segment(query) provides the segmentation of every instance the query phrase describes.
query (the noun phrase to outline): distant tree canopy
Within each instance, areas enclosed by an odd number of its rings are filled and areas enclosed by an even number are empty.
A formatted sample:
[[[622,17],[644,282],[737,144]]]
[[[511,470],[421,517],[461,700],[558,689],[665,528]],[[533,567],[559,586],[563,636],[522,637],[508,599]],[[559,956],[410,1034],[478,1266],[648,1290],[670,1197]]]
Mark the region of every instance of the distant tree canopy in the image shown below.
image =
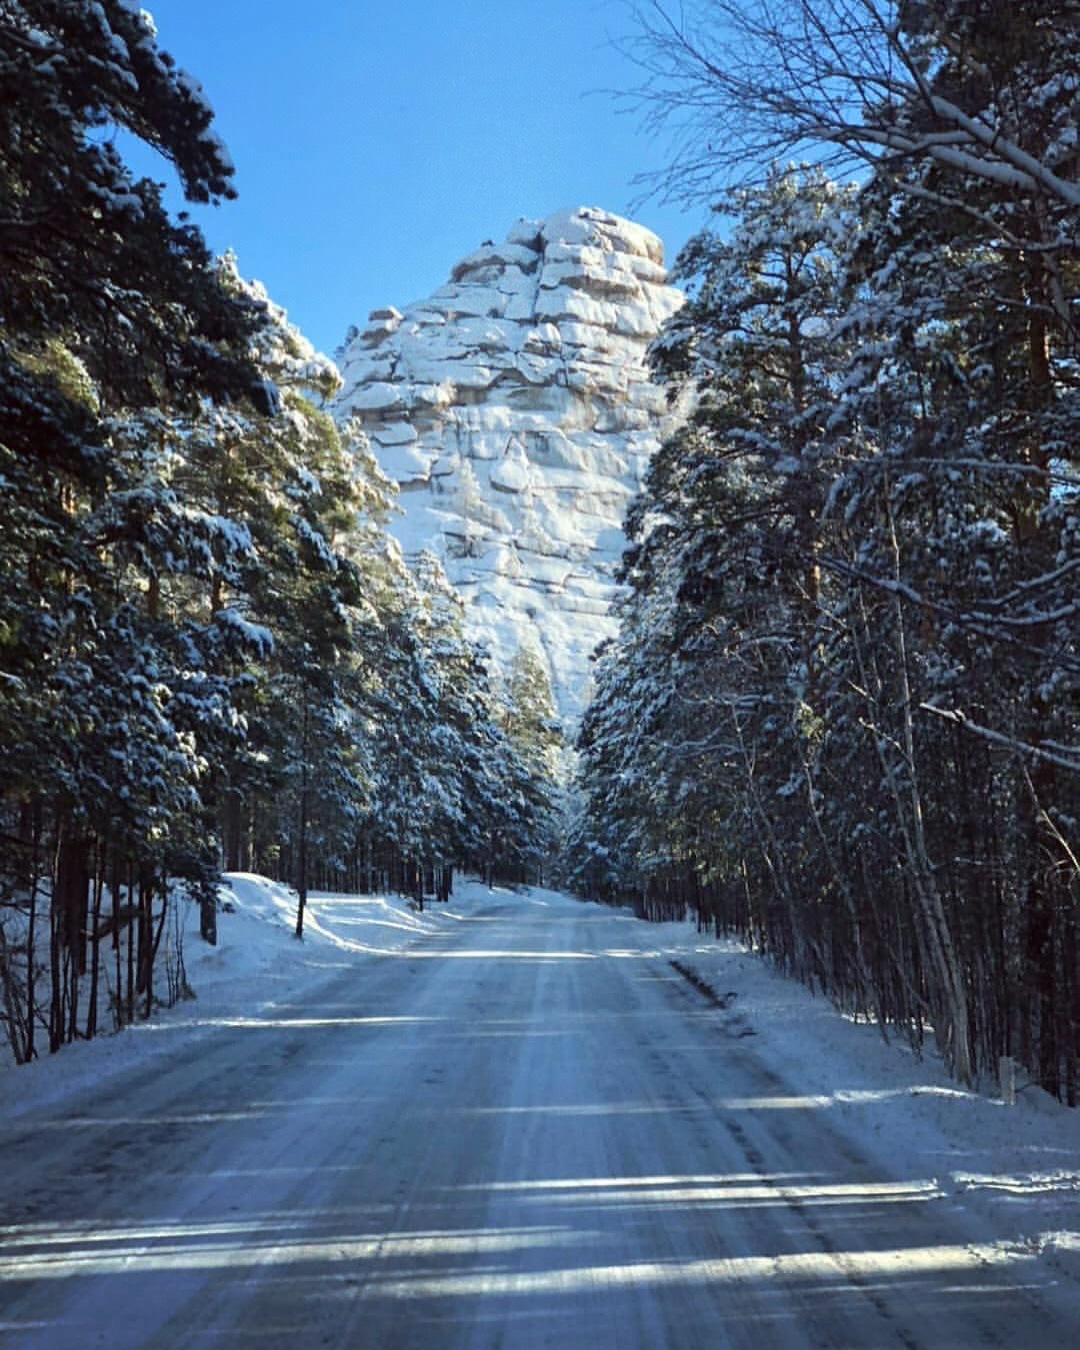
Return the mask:
[[[956,3],[717,3],[643,6],[642,58],[655,113],[690,129],[662,185],[695,196],[726,173],[756,182],[720,198],[726,228],[699,234],[674,269],[690,298],[654,347],[656,370],[695,410],[656,457],[630,518],[620,636],[598,660],[596,698],[583,721],[575,863],[578,889],[663,914],[693,907],[703,922],[740,933],[791,970],[920,1045],[928,1025],[952,1070],[965,1082],[1012,1054],[1048,1089],[1075,1105],[1080,1089],[1080,495],[1077,315],[1080,250],[1078,7]],[[833,186],[820,167],[764,170],[759,155],[816,147],[864,170],[851,187]]]
[[[260,288],[243,280],[233,259],[212,259],[198,230],[164,210],[159,185],[133,176],[114,144],[118,128],[144,141],[174,167],[189,200],[221,202],[233,195],[231,165],[199,86],[160,45],[150,16],[123,0],[4,0],[0,5],[0,571],[0,1022],[17,1061],[95,1031],[105,1017],[97,992],[108,987],[114,1025],[153,1006],[156,961],[176,881],[201,900],[203,936],[213,941],[219,868],[258,868],[296,885],[300,935],[308,885],[448,890],[451,864],[482,855],[496,876],[525,876],[543,851],[546,765],[516,748],[489,680],[485,658],[464,639],[459,605],[433,558],[411,570],[383,529],[392,494],[362,437],[320,410],[339,378]]]

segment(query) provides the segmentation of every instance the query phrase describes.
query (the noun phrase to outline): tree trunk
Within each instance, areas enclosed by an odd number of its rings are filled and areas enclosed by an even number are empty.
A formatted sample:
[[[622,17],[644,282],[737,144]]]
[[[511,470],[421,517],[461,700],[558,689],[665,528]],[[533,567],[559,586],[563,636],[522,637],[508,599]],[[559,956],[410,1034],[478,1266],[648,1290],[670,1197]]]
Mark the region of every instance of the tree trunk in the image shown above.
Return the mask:
[[[152,1012],[153,1002],[153,977],[156,958],[165,926],[168,910],[168,879],[162,878],[162,905],[161,918],[155,932],[152,926],[152,908],[153,886],[148,891],[148,920],[151,930],[151,941],[147,955],[147,963],[145,979],[145,1017],[149,1018]]]
[[[302,941],[304,917],[307,895],[308,807],[309,782],[307,757],[308,753],[309,711],[305,697],[301,754],[301,788],[296,890],[298,894],[298,901],[295,937]]]
[[[96,1035],[98,1014],[98,986],[100,970],[100,924],[104,885],[104,874],[106,851],[104,844],[99,843],[98,860],[95,871],[93,904],[91,913],[90,928],[91,955],[89,1001],[86,1022],[85,1034],[87,1039],[91,1039]]]
[[[894,804],[909,871],[909,878],[922,922],[922,932],[936,980],[938,995],[933,1015],[943,1024],[936,1027],[943,1056],[952,1073],[962,1084],[971,1085],[974,1076],[971,1052],[967,991],[927,845],[923,806],[915,753],[909,660],[903,604],[899,594],[894,593],[892,602],[900,709],[902,720],[902,745],[908,780],[906,791],[901,787],[880,731],[873,737]],[[895,580],[901,581],[899,545],[890,507],[888,513]],[[863,609],[864,629],[869,635],[869,620]]]
[[[126,952],[126,971],[127,979],[126,1002],[126,1020],[129,1025],[134,1022],[135,1004],[135,970],[134,965],[135,913],[128,922]],[[129,861],[128,872],[128,891],[129,907],[135,908],[135,889],[134,864]]]
[[[35,1001],[36,997],[36,938],[40,873],[40,862],[39,855],[42,827],[42,810],[40,801],[35,801],[32,812],[32,848],[27,937],[26,1010],[25,1061],[29,1061],[36,1057],[35,1039],[36,1021]]]

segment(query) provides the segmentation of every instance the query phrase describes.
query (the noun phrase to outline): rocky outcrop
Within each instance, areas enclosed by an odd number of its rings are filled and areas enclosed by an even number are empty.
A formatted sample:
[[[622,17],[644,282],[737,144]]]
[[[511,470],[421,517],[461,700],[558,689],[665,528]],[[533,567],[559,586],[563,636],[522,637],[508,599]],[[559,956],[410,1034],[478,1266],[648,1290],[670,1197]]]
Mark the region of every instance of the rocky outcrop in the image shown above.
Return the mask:
[[[623,547],[623,513],[662,434],[666,400],[645,369],[645,348],[682,299],[666,282],[661,242],[648,230],[597,208],[578,208],[537,220],[520,220],[502,244],[487,243],[457,264],[447,284],[422,303],[374,310],[363,330],[352,330],[339,357],[345,382],[336,411],[361,420],[385,472],[399,483],[403,515],[393,528],[407,552],[427,547],[435,551],[465,598],[470,628],[503,658],[528,641],[545,657],[559,707],[572,720],[586,699],[590,652],[615,627],[609,613],[615,569]]]

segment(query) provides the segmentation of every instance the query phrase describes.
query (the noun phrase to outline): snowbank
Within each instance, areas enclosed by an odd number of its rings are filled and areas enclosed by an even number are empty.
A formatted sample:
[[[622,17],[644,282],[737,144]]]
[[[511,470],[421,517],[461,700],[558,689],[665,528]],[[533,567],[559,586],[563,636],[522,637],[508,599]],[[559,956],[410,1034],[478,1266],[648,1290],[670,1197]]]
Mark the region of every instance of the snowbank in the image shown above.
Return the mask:
[[[58,1102],[89,1084],[174,1048],[178,1038],[205,1035],[225,1024],[260,1014],[277,1003],[293,1000],[357,960],[396,951],[459,920],[450,908],[438,904],[420,914],[403,897],[313,894],[308,897],[302,943],[294,938],[297,896],[293,890],[257,875],[228,873],[220,892],[224,908],[218,917],[218,943],[213,948],[200,940],[198,908],[189,901],[180,901],[183,924],[179,941],[187,980],[196,995],[131,1026],[119,1035],[102,1034],[92,1041],[65,1046],[57,1058],[47,1054],[18,1070],[0,1054],[0,1096],[9,1119],[34,1106]],[[475,903],[492,898],[487,888],[465,883],[453,899]],[[174,949],[160,953],[158,965],[176,958]],[[177,944],[176,936],[167,930],[164,945]],[[108,989],[102,988],[102,1006],[106,1006]]]
[[[754,1052],[791,1088],[798,1105],[816,1104],[831,1111],[833,1122],[861,1148],[901,1175],[924,1175],[972,1211],[983,1213],[1008,1230],[1025,1234],[1024,1252],[1041,1255],[1062,1272],[1080,1280],[1080,1111],[1066,1107],[1039,1088],[1019,1080],[1016,1106],[1004,1106],[994,1084],[983,1084],[981,1091],[964,1090],[948,1077],[931,1043],[920,1060],[903,1040],[886,1041],[876,1025],[859,1024],[734,941],[710,939],[689,923],[642,926],[645,945],[707,986],[717,1001],[716,1017],[730,1037],[751,1040]]]

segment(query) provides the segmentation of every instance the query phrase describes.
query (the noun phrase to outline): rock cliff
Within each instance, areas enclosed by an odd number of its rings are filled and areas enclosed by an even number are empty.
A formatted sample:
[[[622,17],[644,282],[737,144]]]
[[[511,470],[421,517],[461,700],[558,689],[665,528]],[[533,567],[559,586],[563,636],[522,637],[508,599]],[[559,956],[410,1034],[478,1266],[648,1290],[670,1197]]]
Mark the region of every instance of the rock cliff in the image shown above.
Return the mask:
[[[365,328],[351,330],[339,357],[345,383],[335,411],[361,420],[384,471],[399,483],[403,515],[393,527],[407,553],[426,546],[436,552],[465,600],[470,628],[504,660],[521,644],[531,643],[545,658],[558,706],[572,722],[586,700],[590,652],[615,629],[609,611],[614,571],[624,545],[622,517],[664,429],[666,400],[645,369],[645,348],[682,299],[666,282],[660,239],[640,226],[595,208],[577,208],[536,220],[520,220],[500,245],[488,242],[453,267],[449,282],[426,301],[372,311]]]

